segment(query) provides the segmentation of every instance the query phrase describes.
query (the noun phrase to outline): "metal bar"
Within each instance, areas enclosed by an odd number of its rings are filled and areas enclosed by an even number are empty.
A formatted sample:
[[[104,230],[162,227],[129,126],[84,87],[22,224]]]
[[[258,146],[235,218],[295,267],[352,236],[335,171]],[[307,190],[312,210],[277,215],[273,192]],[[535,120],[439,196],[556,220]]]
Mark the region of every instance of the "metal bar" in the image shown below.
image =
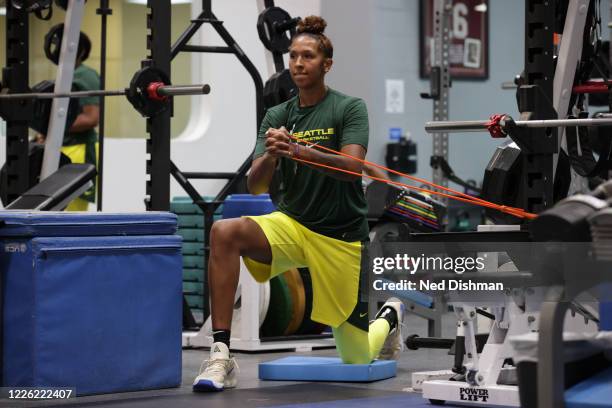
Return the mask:
[[[190,45],[186,45],[179,49],[179,51],[188,52],[216,53],[225,53],[230,54],[235,53],[233,49],[229,47],[217,46],[204,46]]]
[[[421,348],[434,349],[450,349],[455,343],[455,339],[451,339],[432,337],[420,337],[416,336],[409,336],[405,341],[406,347],[410,350],[417,350]]]
[[[170,173],[186,192],[195,203],[200,203],[204,202],[202,197],[171,159],[170,162]],[[183,293],[183,327],[188,328],[197,327],[195,319],[186,301],[185,295]],[[204,319],[205,321],[208,313],[208,288],[206,282],[206,272],[203,272],[203,295],[205,300],[203,308]],[[202,205],[198,204],[201,209],[205,211]],[[203,254],[204,262],[206,262],[206,256]]]
[[[193,85],[171,86],[161,86],[157,89],[157,93],[162,96],[174,96],[189,95],[208,94],[210,91],[210,87],[207,83],[203,85]]]
[[[540,316],[538,343],[537,389],[537,406],[543,408],[560,408],[565,406],[564,395],[564,360],[558,356],[563,356],[563,333],[564,319],[569,303],[563,301],[564,293],[560,287],[551,287],[547,296],[541,307]]]
[[[6,156],[7,182],[6,191],[0,191],[7,205],[16,199],[22,194],[29,189],[29,166],[28,123],[32,118],[32,103],[13,104],[3,103],[0,106],[0,113],[6,122]],[[11,2],[7,2],[6,31],[5,46],[6,51],[5,60],[6,65],[2,70],[3,77],[2,82],[3,86],[10,87],[19,91],[24,91],[28,90],[29,66],[29,28],[28,13],[24,10],[15,9]]]
[[[175,179],[187,193],[194,202],[199,202],[204,201],[202,197],[188,180],[186,173],[181,172],[175,164],[170,160],[170,168],[171,174]]]
[[[188,179],[231,179],[237,176],[237,172],[182,172],[183,176]]]
[[[610,90],[607,84],[603,82],[587,82],[573,87],[573,94],[584,93],[588,94],[603,93],[609,93]]]
[[[518,85],[513,81],[503,81],[501,85],[501,89],[506,90],[513,90],[518,88]]]
[[[72,86],[81,28],[86,0],[74,0],[69,2],[66,14],[54,91],[58,93],[70,92]],[[55,172],[59,167],[60,158],[66,124],[66,114],[69,104],[69,98],[59,98],[52,101],[51,109],[45,142],[45,146],[40,176],[41,181]]]
[[[99,130],[98,141],[99,144],[97,170],[98,177],[97,194],[97,211],[103,211],[103,183],[105,132],[105,99],[101,96],[99,99],[99,121],[98,126]],[[109,6],[109,0],[100,0],[100,6],[95,12],[101,16],[101,34],[100,77],[100,88],[104,91],[106,84],[106,67],[107,45],[107,24],[108,16],[112,14],[112,10]]]
[[[4,94],[0,95],[0,99],[5,99],[9,100],[18,99],[43,99],[66,98],[77,98],[103,96],[112,96],[125,95],[127,90],[92,90],[90,91],[85,91],[42,93],[26,93]]]
[[[196,20],[192,21],[192,22],[188,27],[181,35],[177,41],[172,45],[171,50],[171,59],[174,59],[179,52],[184,51],[187,43],[193,36],[198,30],[203,23],[203,21],[199,21],[205,17],[205,11],[203,11]]]
[[[481,132],[487,130],[487,123],[490,121],[484,121],[480,120],[478,121],[448,121],[430,122],[426,122],[425,127],[425,131],[429,133],[450,132]]]
[[[170,122],[171,124],[172,107],[151,118],[147,118],[147,131],[149,135],[146,142],[146,152],[150,155],[146,164],[146,174],[149,178],[146,182],[146,199],[147,210],[158,211],[168,211],[170,207],[170,183],[171,179],[170,160],[171,145],[170,141],[171,135]],[[147,27],[149,31],[147,38],[147,47],[149,51],[148,59],[143,61],[143,65],[149,65],[159,69],[171,79],[171,22],[172,10],[169,0],[147,0],[148,11],[147,18]]]
[[[514,121],[514,123],[517,127],[536,128],[568,127],[573,126],[612,126],[612,118],[586,118],[584,119],[562,119],[540,120]],[[425,131],[429,133],[450,132],[482,132],[487,131],[487,125],[490,121],[445,121],[441,122],[427,122],[425,126]]]
[[[211,0],[203,0],[202,3],[202,7],[206,16],[210,16],[211,13],[212,15],[212,9]]]
[[[553,106],[557,114],[559,119],[566,119],[569,114],[571,94],[573,90],[572,87],[575,81],[576,71],[581,59],[582,53],[585,25],[587,18],[590,0],[573,0],[569,2],[566,14],[563,32],[555,72],[553,83]],[[567,141],[565,135],[565,129],[559,129],[557,136],[559,146],[563,151],[567,152]],[[555,177],[557,168],[558,154],[554,154],[553,159],[553,178]]]
[[[298,24],[301,19],[302,18],[296,17],[279,24],[274,27],[277,33],[283,33],[283,32],[293,28]]]
[[[587,81],[573,87],[571,92],[574,94],[580,94],[584,93],[588,94],[599,93],[608,93],[610,90],[605,82]],[[512,81],[504,81],[501,85],[501,89],[506,90],[513,90],[519,87]]]
[[[451,24],[452,4],[452,0],[435,0],[433,10],[434,60],[432,64],[432,74],[439,72],[439,88],[440,92],[437,98],[433,99],[433,119],[437,121],[449,120],[449,103],[450,73],[450,59],[449,61],[451,39],[450,36]],[[448,161],[448,134],[442,132],[433,136],[432,155],[442,157]],[[434,183],[445,187],[448,186],[448,180],[439,167],[432,169],[432,179]]]
[[[66,98],[80,98],[102,96],[102,97],[111,96],[123,96],[127,94],[128,88],[121,90],[98,90],[82,91],[50,93],[26,93],[4,94],[0,95],[0,99],[43,99]],[[197,85],[175,85],[161,86],[156,90],[159,96],[170,96],[191,95],[208,94],[210,91],[210,86],[207,84],[199,84]]]

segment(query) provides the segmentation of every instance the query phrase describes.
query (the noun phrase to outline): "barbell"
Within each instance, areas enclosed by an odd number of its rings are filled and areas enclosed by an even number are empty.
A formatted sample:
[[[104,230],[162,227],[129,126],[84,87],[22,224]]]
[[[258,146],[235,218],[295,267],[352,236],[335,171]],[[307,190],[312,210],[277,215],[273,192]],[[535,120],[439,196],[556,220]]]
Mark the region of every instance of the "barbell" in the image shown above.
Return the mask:
[[[138,112],[147,117],[155,116],[167,108],[170,97],[174,96],[208,94],[210,90],[209,84],[187,85],[171,85],[168,76],[162,71],[153,67],[146,67],[136,72],[131,81],[129,88],[114,90],[98,90],[76,91],[57,93],[43,93],[39,92],[21,93],[7,93],[8,89],[0,89],[0,102],[6,100],[48,99],[59,98],[80,98],[102,96],[125,96]]]
[[[612,126],[612,118],[599,118],[567,119],[535,120],[518,121],[514,121],[510,115],[504,115],[499,122],[502,129],[509,125],[520,127],[535,128],[540,128],[592,126]],[[479,121],[442,121],[426,122],[424,130],[428,133],[474,132],[483,132],[488,131],[491,121],[477,120]]]

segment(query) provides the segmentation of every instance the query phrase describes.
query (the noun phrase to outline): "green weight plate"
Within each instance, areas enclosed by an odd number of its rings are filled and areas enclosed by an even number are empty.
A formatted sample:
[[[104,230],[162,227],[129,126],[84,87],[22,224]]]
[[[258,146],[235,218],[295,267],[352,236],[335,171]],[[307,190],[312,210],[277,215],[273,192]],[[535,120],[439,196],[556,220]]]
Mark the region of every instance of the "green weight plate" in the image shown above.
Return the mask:
[[[183,237],[183,242],[204,242],[204,229],[186,228],[179,228],[178,234]]]
[[[204,300],[203,296],[199,295],[186,295],[185,297],[188,304],[190,308],[197,308],[201,309],[203,308]]]
[[[203,284],[200,282],[183,282],[183,293],[187,295],[203,295]]]
[[[203,280],[204,273],[204,269],[200,268],[183,268],[183,281],[196,282],[202,282]]]
[[[204,219],[203,215],[186,215],[178,214],[178,228],[204,228]]]
[[[193,215],[195,214],[202,215],[203,213],[199,206],[193,203],[193,200],[189,197],[184,197],[174,197],[170,205],[170,211],[179,214]],[[223,204],[222,204],[216,209],[215,214],[220,215],[222,214]],[[211,201],[216,197],[206,196],[205,195],[204,200]]]
[[[304,317],[305,305],[305,293],[302,279],[298,270],[296,269],[291,269],[283,274],[287,282],[292,302],[292,308],[291,319],[288,326],[283,334],[287,336],[295,334],[295,333],[302,323]]]
[[[191,202],[172,202],[170,206],[170,211],[175,213],[179,215],[202,215],[203,213],[201,209],[197,206]]]
[[[289,324],[291,319],[292,308],[290,292],[285,278],[281,275],[270,280],[270,301],[266,317],[260,329],[261,337],[269,337],[282,336]]]
[[[204,256],[203,256],[184,255],[186,256],[183,256],[183,267],[186,268],[198,268],[203,269],[205,266],[205,261]]]
[[[182,245],[182,254],[185,255],[203,255],[204,251],[204,247],[203,243],[199,243],[183,242]]]

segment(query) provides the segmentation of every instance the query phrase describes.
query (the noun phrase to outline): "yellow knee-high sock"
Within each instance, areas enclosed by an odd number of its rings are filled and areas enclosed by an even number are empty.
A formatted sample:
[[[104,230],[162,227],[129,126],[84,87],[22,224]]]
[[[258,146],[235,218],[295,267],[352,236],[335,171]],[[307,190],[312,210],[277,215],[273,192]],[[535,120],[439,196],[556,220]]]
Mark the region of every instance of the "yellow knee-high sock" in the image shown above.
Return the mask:
[[[345,322],[338,327],[333,329],[334,337],[336,341],[336,347],[341,358],[345,364],[368,364],[377,357],[390,331],[390,326],[387,320],[383,319],[377,319],[371,323],[367,332],[358,328],[347,322]]]
[[[385,319],[375,319],[369,326],[369,333],[368,338],[369,342],[370,358],[371,360],[375,359],[378,355],[390,331],[390,326],[389,322]]]

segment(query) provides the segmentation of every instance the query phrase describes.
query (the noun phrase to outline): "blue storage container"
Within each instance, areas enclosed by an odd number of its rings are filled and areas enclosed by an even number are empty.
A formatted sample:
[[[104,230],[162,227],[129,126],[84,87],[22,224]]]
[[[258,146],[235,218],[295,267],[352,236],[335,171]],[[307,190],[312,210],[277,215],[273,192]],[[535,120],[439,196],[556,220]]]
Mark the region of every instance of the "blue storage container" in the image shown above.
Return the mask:
[[[74,387],[79,395],[141,390],[179,386],[181,382],[182,276],[181,237],[172,234],[176,229],[176,216],[166,213],[126,214],[28,213],[2,213],[8,228],[1,227],[0,270],[4,280],[4,348],[3,385],[10,387]]]
[[[246,215],[260,215],[267,214],[274,211],[275,207],[268,194],[255,195],[245,194],[235,194],[228,196],[224,203],[223,212],[223,218],[234,218]]]

